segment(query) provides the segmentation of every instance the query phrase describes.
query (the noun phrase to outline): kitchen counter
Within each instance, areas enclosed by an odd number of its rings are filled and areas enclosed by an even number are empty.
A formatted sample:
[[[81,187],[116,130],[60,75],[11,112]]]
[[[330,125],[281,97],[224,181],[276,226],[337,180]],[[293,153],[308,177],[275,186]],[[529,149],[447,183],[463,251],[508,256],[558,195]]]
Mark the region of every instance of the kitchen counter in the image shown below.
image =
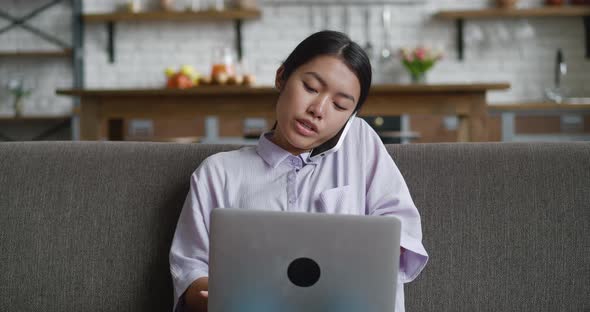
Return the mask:
[[[540,142],[555,141],[590,141],[590,133],[571,133],[567,132],[551,133],[536,133],[532,134],[522,133],[517,133],[516,128],[516,116],[551,116],[574,115],[586,116],[590,115],[590,102],[583,104],[560,104],[552,102],[539,101],[537,102],[509,103],[488,105],[488,110],[491,115],[500,115],[501,119],[502,137],[502,142],[513,142],[518,141],[525,142],[542,141]]]
[[[80,135],[82,140],[117,140],[123,138],[122,125],[123,119],[136,118],[158,118],[164,116],[168,118],[204,115],[274,118],[274,107],[279,93],[272,87],[209,86],[202,86],[186,90],[156,89],[67,89],[57,90],[57,94],[80,97]],[[486,92],[492,90],[506,90],[511,86],[507,83],[491,83],[489,84],[436,84],[414,85],[376,85],[372,87],[366,102],[359,115],[374,116],[398,116],[404,114],[426,114],[455,115],[459,118],[458,141],[487,141],[487,113]]]
[[[238,86],[201,86],[183,90],[175,89],[75,89],[62,89],[57,91],[58,94],[76,96],[127,96],[154,95],[158,96],[162,95],[171,96],[204,95],[218,95],[237,94],[241,95],[254,94],[276,94],[275,88],[268,86],[256,86],[252,87]],[[392,92],[408,93],[417,92],[466,92],[509,89],[509,84],[505,83],[497,83],[493,84],[440,84],[432,85],[428,84],[416,85],[376,85],[371,88],[371,94],[387,93]]]

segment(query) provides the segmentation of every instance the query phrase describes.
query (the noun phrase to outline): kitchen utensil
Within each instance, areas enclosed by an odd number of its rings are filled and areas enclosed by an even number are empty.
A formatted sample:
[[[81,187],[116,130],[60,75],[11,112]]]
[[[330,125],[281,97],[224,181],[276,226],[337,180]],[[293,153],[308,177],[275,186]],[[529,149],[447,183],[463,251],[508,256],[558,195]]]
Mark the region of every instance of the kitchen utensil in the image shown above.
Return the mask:
[[[372,59],[374,54],[374,48],[372,42],[371,44],[370,32],[371,34],[370,27],[370,9],[367,7],[365,10],[364,18],[365,34],[365,38],[366,42],[364,48],[365,53],[368,55],[369,59]]]
[[[315,17],[314,10],[314,6],[310,4],[308,14],[308,18],[310,33],[314,33],[316,30]]]
[[[383,61],[387,61],[391,58],[392,52],[391,54],[391,49],[389,47],[389,36],[391,25],[391,12],[389,8],[390,7],[385,6],[382,14],[383,28],[383,47],[381,51],[381,60]]]
[[[526,57],[530,43],[530,42],[535,36],[535,31],[533,27],[524,19],[522,19],[514,31],[514,37],[518,45],[519,56],[523,59]]]
[[[564,58],[564,55],[561,49],[558,49],[556,54],[554,78],[554,82],[555,84],[553,88],[547,88],[545,91],[546,95],[549,99],[554,101],[558,103],[562,103],[566,97],[568,90],[562,86],[562,81],[567,73],[567,65]]]
[[[323,12],[322,16],[323,24],[322,30],[328,30],[330,27],[330,14],[328,6],[326,5],[327,6],[323,6]]]
[[[350,33],[349,32],[349,16],[348,7],[346,6],[345,5],[342,9],[342,32],[346,34]]]
[[[483,32],[480,26],[477,25],[472,23],[466,27],[464,38],[465,43],[469,45],[473,46],[480,43],[484,40],[485,37]]]
[[[535,29],[531,26],[529,22],[524,19],[523,19],[521,20],[520,20],[514,34],[515,38],[519,40],[520,41],[529,40],[534,38],[536,34]]]

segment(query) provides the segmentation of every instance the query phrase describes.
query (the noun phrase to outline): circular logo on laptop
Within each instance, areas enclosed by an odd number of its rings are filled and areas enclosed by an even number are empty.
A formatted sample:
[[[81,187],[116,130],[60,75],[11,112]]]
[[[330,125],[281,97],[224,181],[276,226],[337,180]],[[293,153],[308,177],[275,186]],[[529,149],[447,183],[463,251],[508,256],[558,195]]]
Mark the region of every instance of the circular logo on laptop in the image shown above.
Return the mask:
[[[291,262],[288,268],[288,277],[291,282],[297,286],[302,287],[309,287],[315,284],[319,280],[320,276],[320,268],[318,264],[313,260],[308,258],[298,258]]]

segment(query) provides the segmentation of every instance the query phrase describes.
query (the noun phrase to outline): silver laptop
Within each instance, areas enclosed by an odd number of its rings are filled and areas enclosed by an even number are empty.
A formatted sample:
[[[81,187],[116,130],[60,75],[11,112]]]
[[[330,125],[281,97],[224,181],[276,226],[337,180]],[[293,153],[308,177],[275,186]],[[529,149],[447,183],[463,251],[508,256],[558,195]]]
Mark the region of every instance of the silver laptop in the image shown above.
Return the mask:
[[[394,311],[399,258],[401,222],[395,217],[362,216],[249,210],[245,209],[214,209],[211,216],[209,272],[209,312],[345,312],[349,311],[378,312]]]

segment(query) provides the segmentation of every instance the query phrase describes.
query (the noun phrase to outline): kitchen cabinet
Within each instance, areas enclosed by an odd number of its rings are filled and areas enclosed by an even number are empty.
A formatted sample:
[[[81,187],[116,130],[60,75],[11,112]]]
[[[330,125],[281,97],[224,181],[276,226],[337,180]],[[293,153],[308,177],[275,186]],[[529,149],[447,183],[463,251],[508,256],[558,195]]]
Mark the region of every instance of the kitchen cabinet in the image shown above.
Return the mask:
[[[274,119],[275,105],[279,93],[272,87],[204,86],[185,90],[163,89],[140,89],[90,90],[86,89],[58,90],[57,94],[77,97],[81,100],[80,123],[82,140],[117,140],[124,137],[122,130],[123,120],[136,118],[155,119],[164,117],[169,118],[185,118],[189,116],[231,116],[243,118],[257,117],[269,119]],[[488,83],[484,84],[392,85],[373,85],[366,102],[360,112],[360,116],[398,116],[406,114],[439,115],[454,115],[458,117],[458,131],[457,140],[464,142],[479,142],[488,140],[486,93],[491,90],[506,90],[511,86],[506,83]]]
[[[583,104],[559,104],[548,102],[528,102],[524,103],[502,104],[489,105],[489,111],[492,116],[497,115],[501,116],[502,142],[510,142],[519,141],[523,142],[546,141],[590,141],[590,133],[578,132],[573,133],[560,131],[553,133],[517,133],[516,128],[516,116],[552,116],[573,115],[590,116],[590,102]]]

